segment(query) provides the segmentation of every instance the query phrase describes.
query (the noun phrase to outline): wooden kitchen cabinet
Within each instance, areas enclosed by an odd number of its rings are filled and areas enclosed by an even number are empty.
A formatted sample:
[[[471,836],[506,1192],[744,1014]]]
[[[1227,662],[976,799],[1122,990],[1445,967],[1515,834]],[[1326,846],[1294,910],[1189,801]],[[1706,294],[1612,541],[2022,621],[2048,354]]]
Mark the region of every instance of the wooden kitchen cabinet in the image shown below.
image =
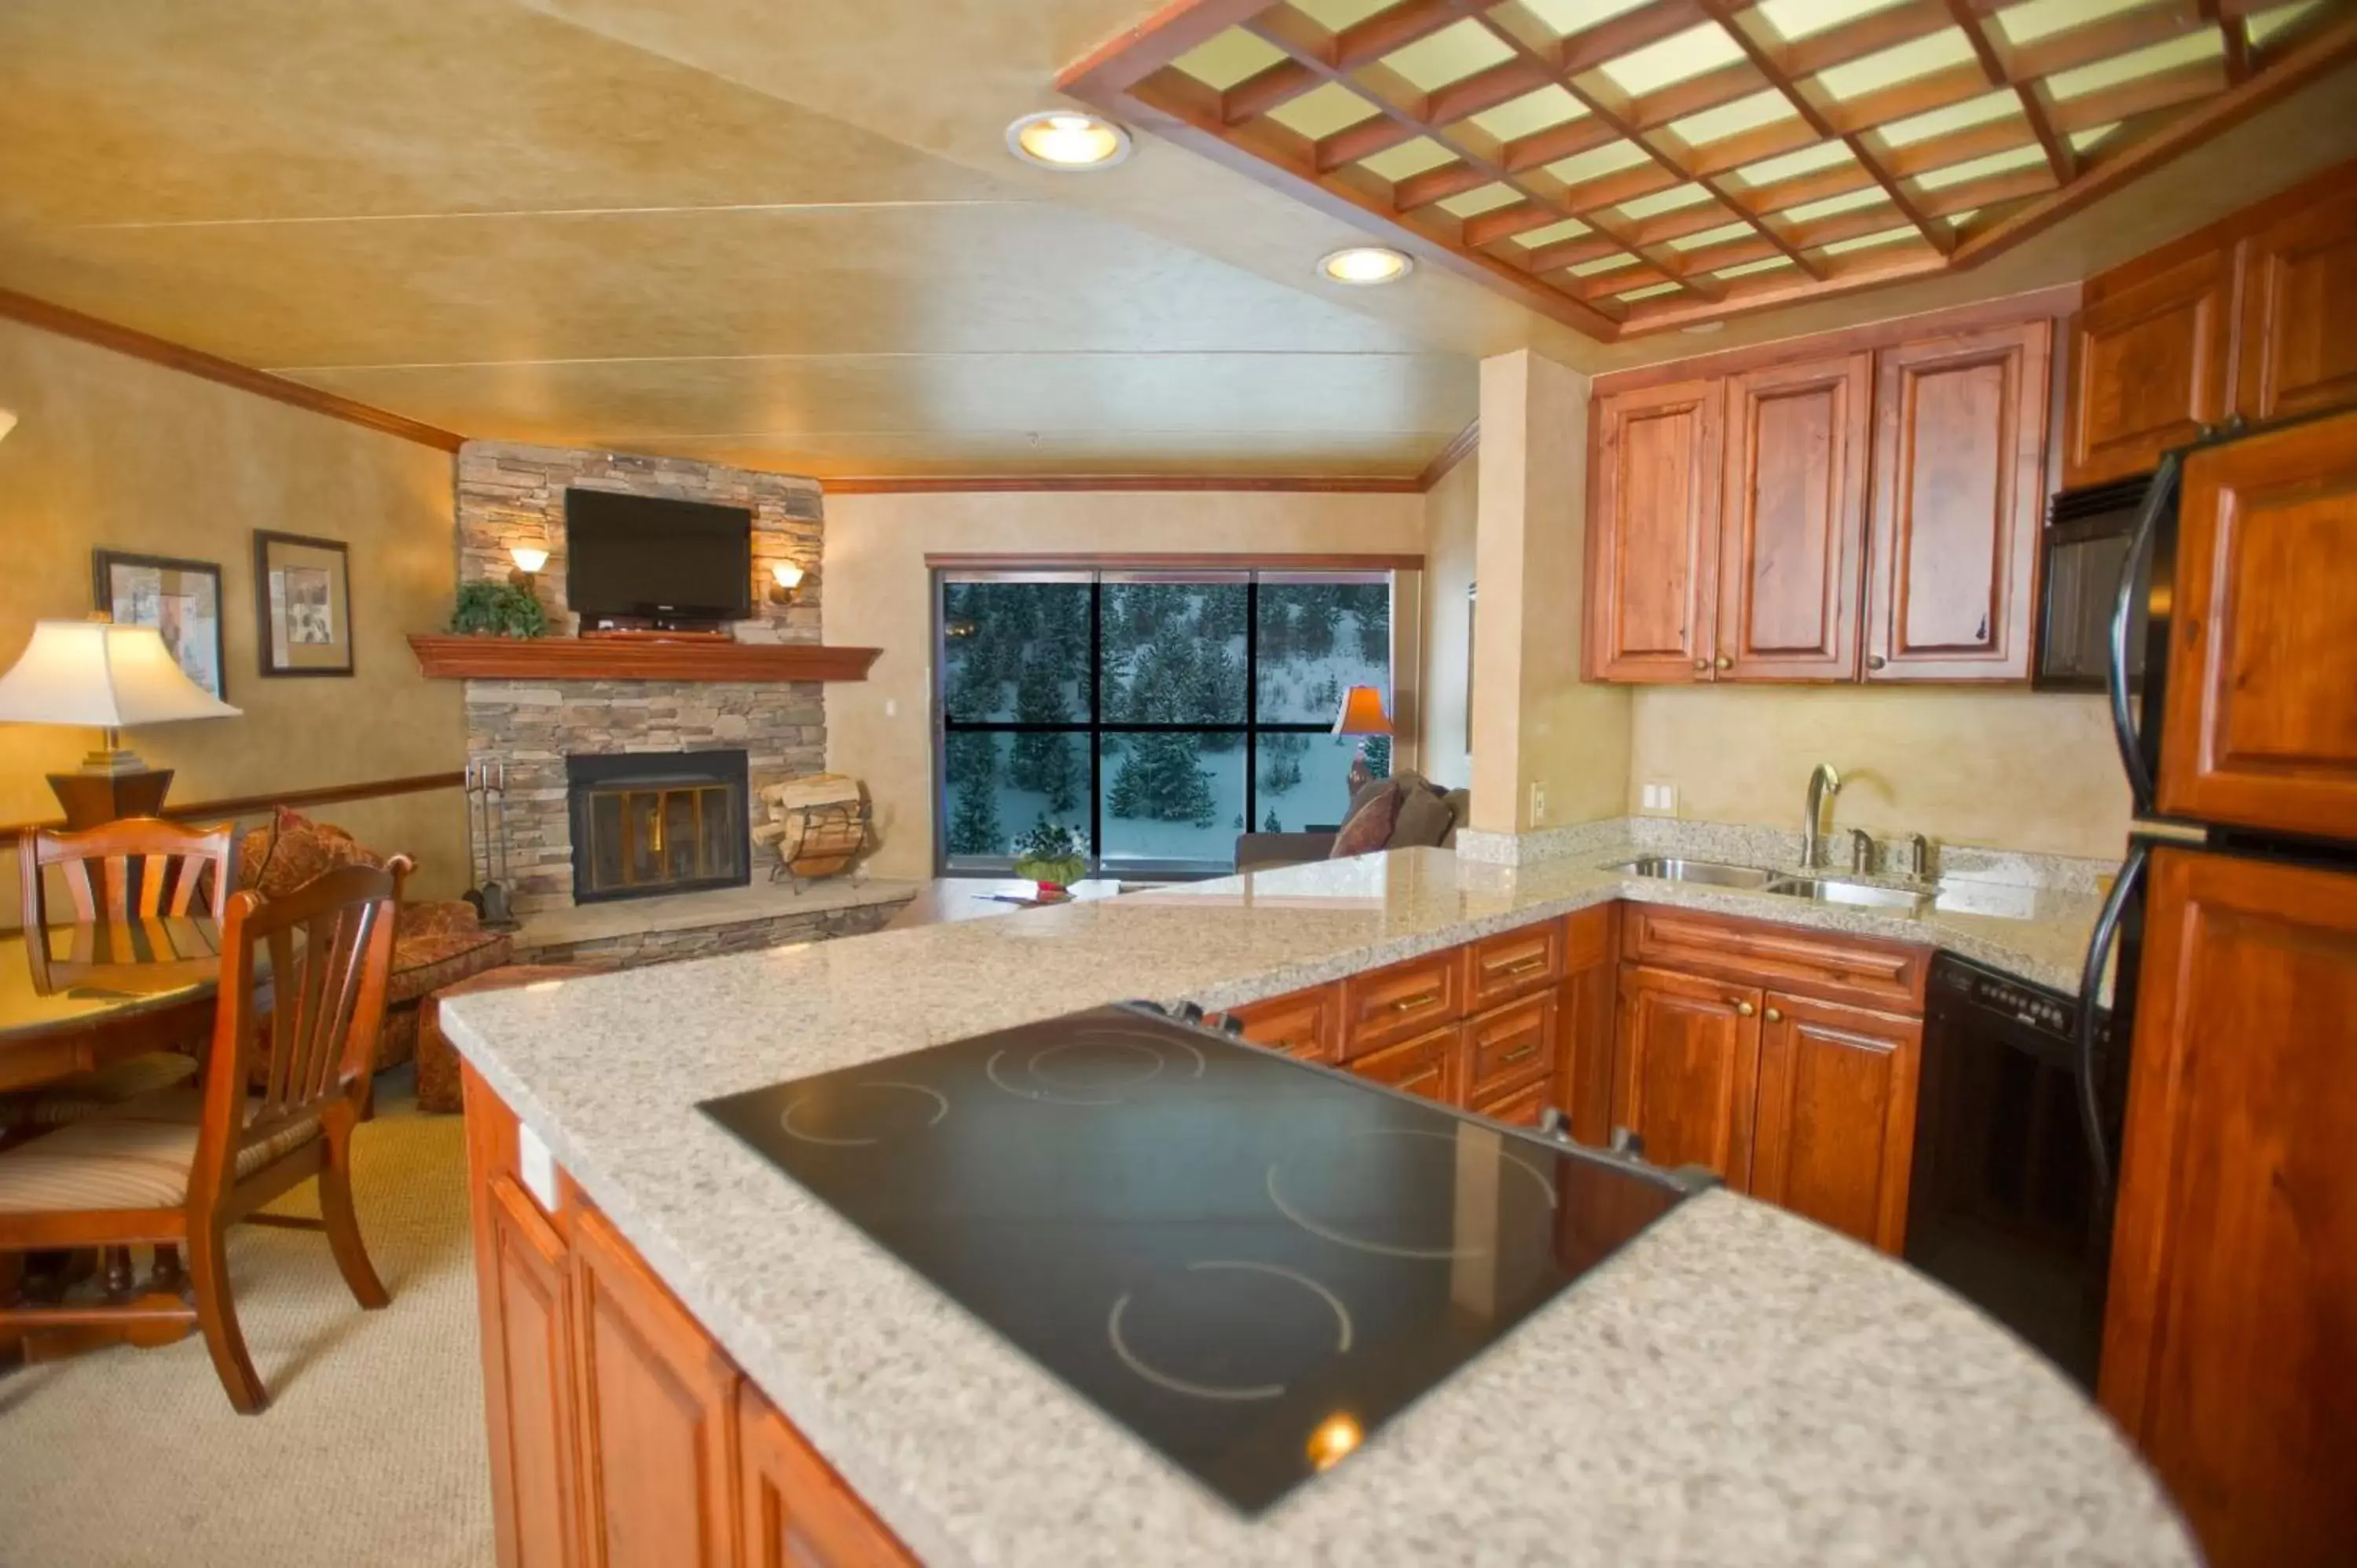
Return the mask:
[[[600,1214],[585,1208],[573,1224],[573,1254],[584,1563],[595,1568],[726,1568],[737,1561],[737,1417],[738,1378],[735,1368]]]
[[[2157,780],[2158,810],[2165,814],[2328,838],[2357,833],[2357,412],[2295,425],[2196,454],[2185,467],[2162,746]]]
[[[2147,257],[2090,281],[2085,303],[2072,323],[2063,486],[2072,489],[2150,472],[2167,450],[2193,440],[2203,427],[2222,422],[2229,411],[2233,351],[2233,256],[2229,247],[2152,263]]]
[[[2255,422],[2304,414],[2357,402],[2357,177],[2345,173],[2334,187],[2258,228],[2243,244],[2235,410]]]
[[[1544,1087],[1555,1069],[1557,999],[1551,990],[1499,1007],[1468,1021],[1463,1026],[1463,1102],[1477,1109],[1534,1084]]]
[[[1396,1090],[1450,1105],[1462,1105],[1464,1068],[1461,1058],[1464,1041],[1463,1026],[1452,1024],[1359,1057],[1350,1063],[1349,1071]]]
[[[1463,993],[1466,968],[1460,950],[1448,949],[1350,977],[1341,983],[1342,1060],[1351,1061],[1382,1046],[1415,1036],[1464,1015]]]
[[[1724,382],[1715,380],[1679,382],[1598,398],[1592,406],[1591,502],[1587,565],[1589,608],[1583,672],[1588,679],[1622,682],[1684,682],[1710,673],[1717,553]]]
[[[1468,1012],[1480,1013],[1516,997],[1551,987],[1562,975],[1564,928],[1559,920],[1536,921],[1466,945],[1465,1005]]]
[[[2348,1563],[2357,1522],[2357,875],[2166,847],[2152,854],[2097,1398],[2152,1464],[2217,1568]]]
[[[2022,681],[2030,675],[2032,608],[2042,508],[2051,326],[2040,320],[1904,344],[1876,355],[1874,492],[1868,532],[1864,675],[1867,681]]]
[[[1866,501],[1872,355],[1857,352],[1771,366],[1727,377],[1718,560],[1710,678],[1717,680],[1848,681],[1857,675],[1859,590],[1866,542],[1858,524]]]
[[[1921,1020],[1769,991],[1762,1002],[1758,1096],[1749,1192],[1897,1255],[1904,1238],[1922,1027]]]
[[[1566,1113],[1573,1138],[1592,1146],[1603,1146],[1609,1138],[1613,1086],[1613,1053],[1618,1017],[1617,999],[1620,907],[1616,901],[1576,912],[1564,918],[1564,973],[1557,991],[1557,1084],[1554,1100]]]
[[[1340,1059],[1342,987],[1338,983],[1240,1005],[1226,1015],[1241,1026],[1243,1037],[1255,1044],[1270,1047],[1303,1059],[1331,1065]]]
[[[550,1164],[528,1184],[517,1121],[470,1068],[462,1065],[497,1561],[504,1568],[662,1564],[817,1568],[904,1568],[914,1560],[783,1417],[765,1401],[604,1217]]]
[[[1735,1191],[1748,1190],[1759,1070],[1760,993],[1713,979],[1624,963],[1620,977],[1620,1020],[1616,1049],[1612,1122],[1641,1138],[1644,1158],[1659,1166],[1700,1165],[1718,1174]]]

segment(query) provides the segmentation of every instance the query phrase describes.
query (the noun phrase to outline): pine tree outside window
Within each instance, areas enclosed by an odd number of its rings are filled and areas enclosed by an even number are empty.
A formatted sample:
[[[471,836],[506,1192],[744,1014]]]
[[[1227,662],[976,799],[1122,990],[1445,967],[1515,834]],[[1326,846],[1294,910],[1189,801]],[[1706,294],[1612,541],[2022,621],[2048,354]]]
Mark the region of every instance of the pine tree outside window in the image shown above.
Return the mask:
[[[1333,828],[1347,811],[1347,775],[1358,741],[1329,734],[1346,688],[1361,683],[1390,692],[1392,583],[1388,573],[944,571],[934,574],[940,693],[937,724],[937,867],[946,872],[993,872],[1011,867],[1014,840],[1043,820],[1075,831],[1087,849],[1092,874],[1198,875],[1229,871],[1238,833]]]

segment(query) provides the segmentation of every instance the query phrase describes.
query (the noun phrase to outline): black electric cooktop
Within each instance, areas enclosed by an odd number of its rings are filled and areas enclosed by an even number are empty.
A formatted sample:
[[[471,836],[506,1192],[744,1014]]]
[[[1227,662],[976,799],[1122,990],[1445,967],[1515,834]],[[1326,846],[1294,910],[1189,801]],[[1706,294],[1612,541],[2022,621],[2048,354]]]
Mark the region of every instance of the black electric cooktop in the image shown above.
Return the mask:
[[[1463,1115],[1244,1044],[1143,1006],[1108,1007],[705,1102],[703,1110],[1061,1380],[1244,1512],[1256,1512],[1354,1450],[1373,1430],[1680,1202],[1696,1186],[1686,1178]]]

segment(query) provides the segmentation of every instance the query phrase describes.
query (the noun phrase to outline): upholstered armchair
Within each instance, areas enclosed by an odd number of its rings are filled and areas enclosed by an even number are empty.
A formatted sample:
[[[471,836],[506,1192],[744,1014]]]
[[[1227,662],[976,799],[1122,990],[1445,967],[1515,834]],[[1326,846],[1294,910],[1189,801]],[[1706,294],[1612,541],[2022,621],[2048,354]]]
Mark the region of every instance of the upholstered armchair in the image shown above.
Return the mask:
[[[512,943],[508,934],[481,929],[475,908],[462,900],[413,902],[405,897],[405,876],[396,875],[395,943],[376,1066],[380,1070],[412,1060],[416,1051],[421,999],[440,988],[509,962]],[[257,890],[266,898],[279,897],[339,866],[356,864],[383,869],[388,859],[360,844],[344,830],[281,807],[269,824],[248,832],[240,841],[237,886]]]

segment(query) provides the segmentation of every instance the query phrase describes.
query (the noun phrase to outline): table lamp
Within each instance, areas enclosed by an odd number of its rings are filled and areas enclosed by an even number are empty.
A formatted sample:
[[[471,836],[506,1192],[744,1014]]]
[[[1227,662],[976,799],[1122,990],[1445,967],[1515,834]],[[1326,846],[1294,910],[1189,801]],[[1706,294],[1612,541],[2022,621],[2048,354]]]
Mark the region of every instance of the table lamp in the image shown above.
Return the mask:
[[[80,771],[47,776],[71,829],[85,829],[126,816],[159,814],[174,770],[153,768],[120,745],[120,729],[145,725],[238,715],[242,711],[211,696],[182,672],[156,628],[116,625],[101,615],[85,621],[39,619],[24,651],[0,681],[0,721],[100,727],[102,747],[87,755]]]
[[[1382,692],[1372,685],[1353,685],[1347,690],[1331,733],[1338,736],[1390,736],[1394,734],[1393,723],[1383,710]],[[1349,787],[1352,797],[1378,775],[1370,762],[1368,744],[1362,740],[1349,773]],[[1382,748],[1383,774],[1388,775],[1388,740]]]

